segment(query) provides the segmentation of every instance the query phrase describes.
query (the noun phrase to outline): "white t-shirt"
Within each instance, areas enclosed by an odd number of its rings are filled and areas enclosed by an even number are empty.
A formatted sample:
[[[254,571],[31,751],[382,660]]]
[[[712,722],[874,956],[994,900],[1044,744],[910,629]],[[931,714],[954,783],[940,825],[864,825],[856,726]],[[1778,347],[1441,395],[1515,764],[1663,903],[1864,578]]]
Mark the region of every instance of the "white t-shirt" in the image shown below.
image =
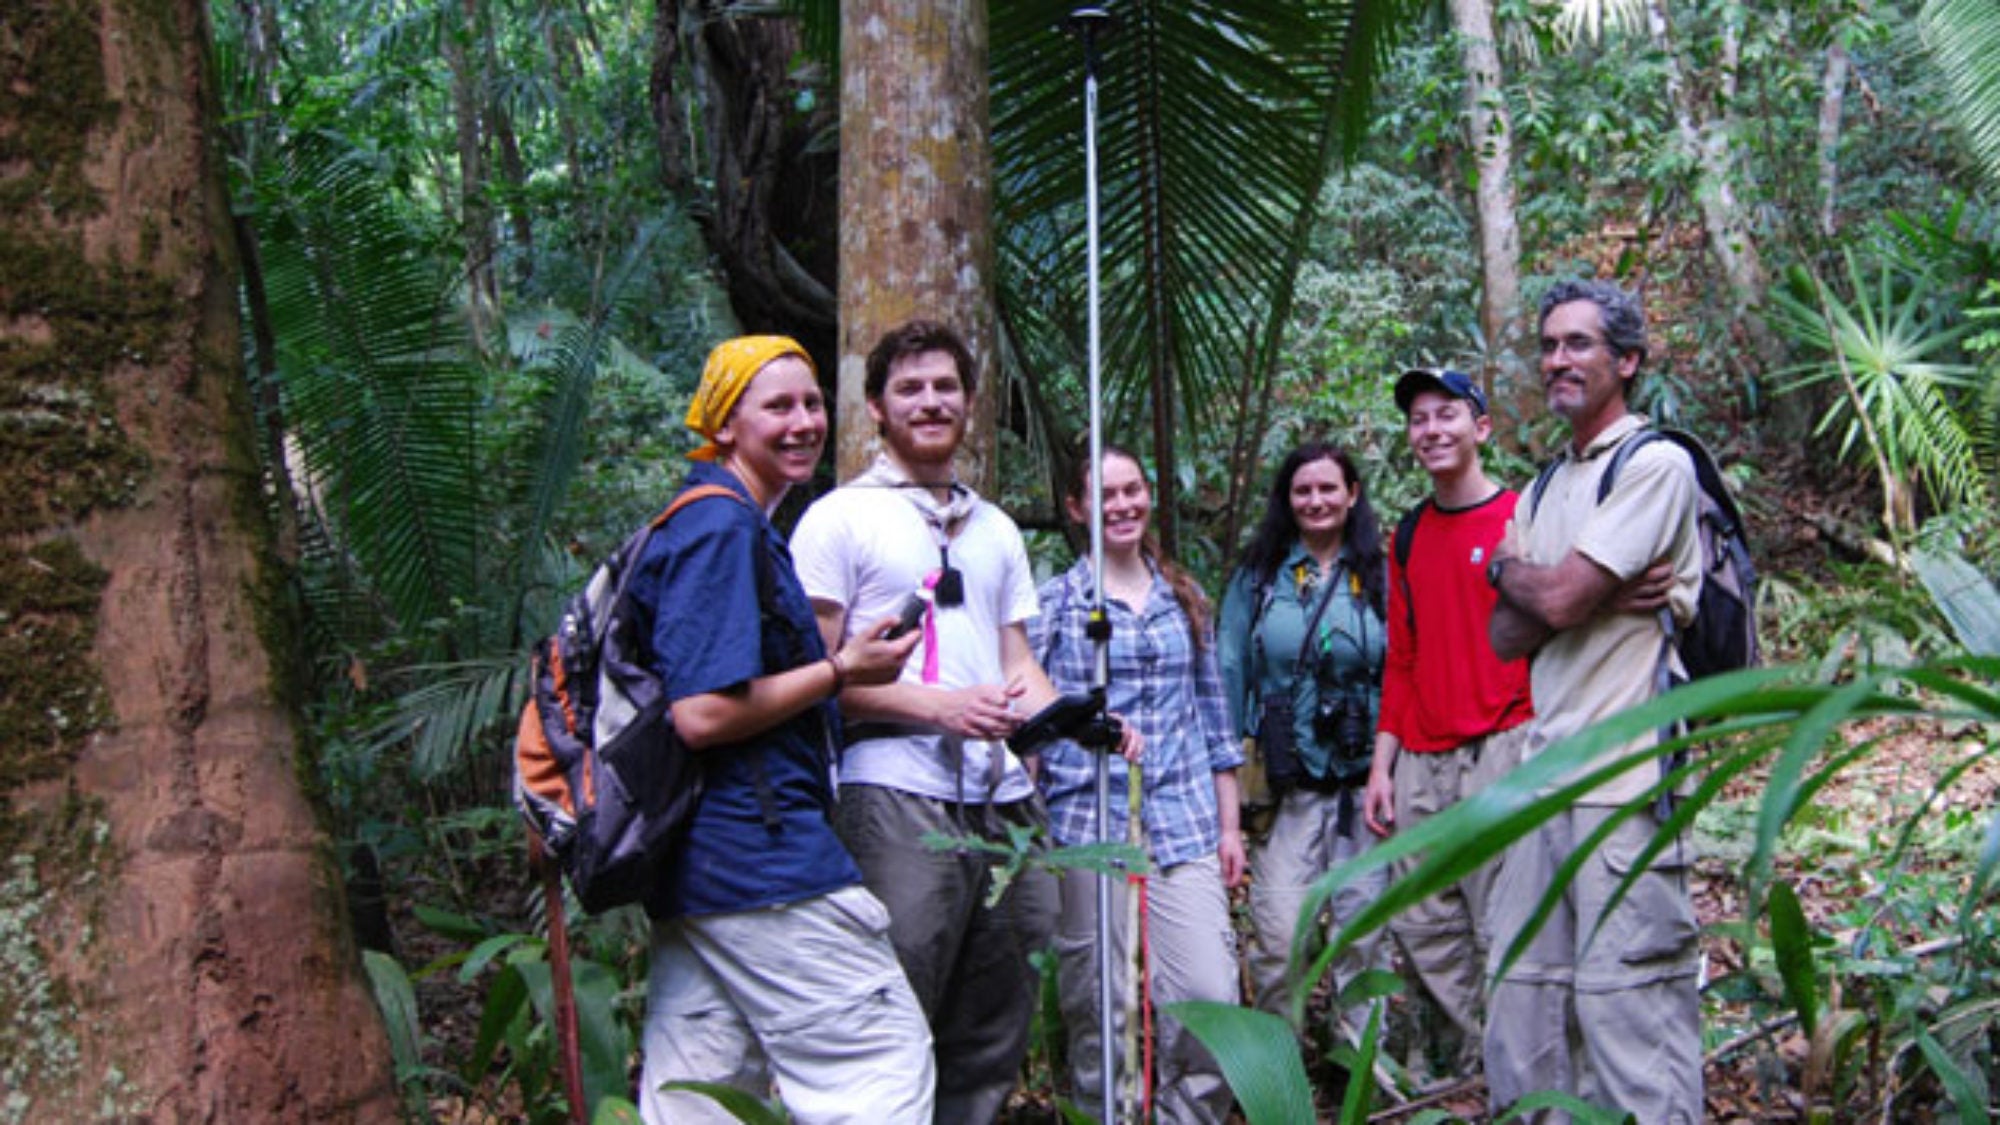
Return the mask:
[[[845,636],[894,614],[941,564],[934,531],[901,489],[849,484],[821,498],[803,514],[790,544],[797,574],[809,598],[841,605],[846,610]],[[1040,612],[1030,564],[1018,528],[1001,510],[980,499],[949,544],[950,563],[963,574],[964,604],[934,609],[939,674],[935,686],[948,689],[1004,682],[1000,639],[1004,626],[1026,622]],[[1033,788],[1020,762],[1002,743],[979,740],[962,741],[962,785],[941,733],[864,740],[846,748],[839,773],[842,784],[873,784],[946,801],[986,802],[993,750],[999,750],[1003,773],[990,799],[1005,802],[1029,798]],[[924,645],[920,644],[904,667],[899,682],[922,684]]]

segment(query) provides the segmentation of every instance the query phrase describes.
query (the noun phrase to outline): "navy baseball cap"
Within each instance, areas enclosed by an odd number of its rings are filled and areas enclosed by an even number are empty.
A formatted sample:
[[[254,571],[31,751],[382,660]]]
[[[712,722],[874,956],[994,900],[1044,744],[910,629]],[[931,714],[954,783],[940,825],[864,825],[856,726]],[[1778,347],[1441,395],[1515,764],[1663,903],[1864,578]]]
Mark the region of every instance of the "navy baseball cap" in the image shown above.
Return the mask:
[[[1434,391],[1471,403],[1477,417],[1489,413],[1486,395],[1477,382],[1464,373],[1444,368],[1414,368],[1405,371],[1400,377],[1395,387],[1394,396],[1399,409],[1407,415],[1415,397],[1423,391]]]

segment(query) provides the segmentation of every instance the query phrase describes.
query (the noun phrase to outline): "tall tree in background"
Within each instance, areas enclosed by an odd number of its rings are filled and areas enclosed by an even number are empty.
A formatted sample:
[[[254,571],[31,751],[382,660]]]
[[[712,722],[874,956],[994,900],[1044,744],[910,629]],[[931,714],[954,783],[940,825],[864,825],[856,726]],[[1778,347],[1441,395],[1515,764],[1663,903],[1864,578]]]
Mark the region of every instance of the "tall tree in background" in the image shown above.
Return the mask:
[[[960,473],[982,490],[991,490],[995,466],[993,434],[1000,385],[994,307],[992,154],[988,139],[988,34],[986,0],[848,0],[841,7],[840,302],[838,470],[843,479],[865,468],[874,431],[862,394],[866,354],[882,332],[915,315],[942,321],[959,329],[984,374],[971,405],[971,434],[961,458]]]
[[[398,1110],[385,1037],[347,933],[336,871],[301,786],[288,686],[295,683],[282,574],[271,551],[242,375],[226,208],[210,136],[205,0],[133,5],[100,0],[30,0],[0,9],[7,70],[0,89],[0,399],[10,438],[0,462],[0,646],[13,673],[0,691],[0,844],[11,858],[0,907],[12,929],[0,984],[11,1011],[0,1041],[10,1112],[36,1120],[393,1120]]]
[[[1525,344],[1529,337],[1520,308],[1521,243],[1513,168],[1513,122],[1506,100],[1491,0],[1450,0],[1452,23],[1458,39],[1464,82],[1467,129],[1475,163],[1475,198],[1481,274],[1479,321],[1487,368],[1483,377],[1496,402],[1512,413],[1513,430],[1541,412],[1541,384]]]

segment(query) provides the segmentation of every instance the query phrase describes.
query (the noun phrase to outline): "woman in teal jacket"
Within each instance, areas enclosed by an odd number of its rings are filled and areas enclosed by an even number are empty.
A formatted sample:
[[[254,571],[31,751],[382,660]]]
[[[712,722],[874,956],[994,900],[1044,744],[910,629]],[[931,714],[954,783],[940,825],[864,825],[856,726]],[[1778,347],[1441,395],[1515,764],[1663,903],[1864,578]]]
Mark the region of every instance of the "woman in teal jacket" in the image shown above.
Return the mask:
[[[1224,593],[1218,641],[1226,694],[1238,734],[1255,738],[1278,806],[1270,831],[1252,850],[1250,906],[1256,932],[1247,956],[1256,1007],[1282,1015],[1287,1007],[1287,964],[1301,909],[1312,884],[1335,865],[1366,850],[1371,840],[1360,808],[1374,740],[1386,633],[1383,618],[1386,569],[1380,528],[1352,458],[1331,444],[1312,441],[1291,452],[1276,474],[1263,517]],[[1388,968],[1387,948],[1373,935],[1336,958],[1333,969],[1337,990],[1368,968]],[[1330,902],[1335,929],[1382,892],[1387,876],[1380,870],[1343,888]],[[1343,1013],[1343,1035],[1358,1041],[1366,1007]]]

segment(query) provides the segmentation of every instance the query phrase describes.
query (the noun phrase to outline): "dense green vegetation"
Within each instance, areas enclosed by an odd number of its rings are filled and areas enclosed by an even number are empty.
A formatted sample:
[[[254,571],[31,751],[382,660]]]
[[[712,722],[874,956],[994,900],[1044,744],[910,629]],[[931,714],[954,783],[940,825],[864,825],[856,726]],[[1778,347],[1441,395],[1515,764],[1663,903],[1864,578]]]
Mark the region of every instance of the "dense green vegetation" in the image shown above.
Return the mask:
[[[824,4],[799,17],[727,4],[243,0],[213,11],[244,286],[245,341],[275,504],[287,519],[310,636],[314,781],[360,875],[381,868],[416,988],[394,1014],[414,1113],[438,1098],[484,1101],[538,1121],[562,1113],[548,1067],[546,957],[503,789],[524,651],[568,588],[679,481],[684,402],[708,345],[744,326],[772,328],[727,223],[741,202],[716,176],[733,112],[753,101],[778,118],[786,148],[758,166],[794,219],[831,190],[837,85]],[[1743,491],[1760,556],[1776,563],[1763,616],[1775,651],[1798,667],[1665,705],[1742,731],[1687,817],[1715,838],[1749,839],[1735,942],[1744,967],[1714,1034],[1792,1010],[1814,1053],[1772,1065],[1827,1113],[1899,1096],[1949,1101],[1966,1121],[1992,1100],[1994,934],[1981,919],[1996,855],[1991,816],[1892,801],[1879,821],[1814,810],[1810,796],[1885,743],[1880,726],[1846,750],[1853,720],[1931,715],[1943,785],[1991,760],[1994,674],[1961,609],[1942,614],[1908,570],[1912,546],[1992,567],[1991,501],[2000,464],[2000,234],[1994,213],[2000,20],[1977,2],[1501,2],[1487,5],[1500,50],[1491,103],[1507,108],[1521,300],[1570,273],[1612,276],[1645,290],[1659,348],[1641,380],[1645,409],[1707,435]],[[1385,513],[1419,494],[1388,388],[1401,365],[1438,361],[1480,372],[1508,404],[1536,398],[1528,353],[1481,327],[1480,295],[1499,283],[1477,194],[1486,139],[1467,138],[1465,36],[1429,5],[1368,6],[1387,27],[1351,28],[1346,4],[1133,5],[1107,59],[1107,309],[1114,432],[1168,471],[1166,531],[1215,589],[1274,460],[1302,437],[1328,435],[1356,450]],[[1049,28],[1062,4],[991,4],[1006,425],[997,436],[1002,496],[1026,524],[1056,527],[1047,487],[1084,412],[1075,47]],[[635,1028],[645,942],[637,919],[615,915],[582,927],[594,1069],[616,1075]],[[1554,431],[1532,406],[1505,415],[1499,475],[1524,480]],[[768,251],[832,288],[825,216],[774,231]],[[1833,856],[1847,867],[1848,915],[1804,919],[1793,888]],[[475,1033],[448,1035],[425,1005],[451,1003],[455,978],[486,998]],[[1437,821],[1428,840],[1496,839],[1492,821]],[[1949,931],[1957,940],[1943,958],[1897,960],[1909,946]],[[1783,782],[1760,800],[1728,782],[1769,769]],[[831,309],[791,329],[822,348]],[[370,966],[400,996],[395,961]]]

